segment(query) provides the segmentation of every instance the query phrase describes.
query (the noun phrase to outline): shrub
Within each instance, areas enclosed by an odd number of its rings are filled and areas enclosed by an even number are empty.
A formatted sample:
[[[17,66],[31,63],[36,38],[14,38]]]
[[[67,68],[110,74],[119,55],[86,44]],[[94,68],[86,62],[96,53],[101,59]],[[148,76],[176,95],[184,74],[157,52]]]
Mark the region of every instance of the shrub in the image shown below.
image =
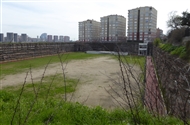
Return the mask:
[[[154,41],[154,45],[156,46],[160,45],[161,41],[159,38],[156,38]]]
[[[186,48],[183,46],[181,46],[174,49],[174,50],[170,52],[171,55],[175,55],[180,56],[182,52],[183,53],[186,53]]]
[[[171,55],[175,55],[181,58],[182,59],[186,60],[190,59],[190,41],[188,41],[186,45],[187,46],[173,46],[172,44],[168,43],[165,44],[161,43],[159,44],[159,48],[160,48],[165,51],[170,53]]]
[[[186,50],[188,55],[190,56],[190,41],[187,41],[186,46]]]
[[[173,44],[166,43],[168,44],[164,44],[161,46],[161,50],[162,49],[167,52],[170,52],[176,49],[178,47],[176,46],[171,45]]]
[[[180,53],[179,57],[182,59],[187,60],[188,58],[188,56],[186,52],[181,52],[183,53]]]

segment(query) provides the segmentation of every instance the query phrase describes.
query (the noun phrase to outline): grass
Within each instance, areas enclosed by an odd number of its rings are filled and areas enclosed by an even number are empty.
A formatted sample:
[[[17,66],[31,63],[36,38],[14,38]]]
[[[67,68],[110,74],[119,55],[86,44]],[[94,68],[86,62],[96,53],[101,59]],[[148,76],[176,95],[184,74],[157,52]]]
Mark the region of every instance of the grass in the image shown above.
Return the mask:
[[[156,46],[157,46],[166,52],[167,52],[172,55],[174,55],[184,60],[190,61],[190,50],[189,46],[190,44],[190,40],[186,45],[186,46],[183,45],[179,46],[175,46],[170,43],[161,43],[163,42],[159,39],[155,39],[154,44]]]
[[[40,86],[40,89],[38,98],[44,98],[44,95],[47,95],[47,92],[50,98],[59,99],[63,98],[63,95],[66,93],[70,93],[75,91],[75,88],[78,82],[78,80],[76,79],[66,78],[65,83],[66,81],[66,92],[65,89],[64,90],[65,86],[64,80],[62,74],[57,74],[55,75],[45,76],[42,82],[38,81],[39,82],[30,83],[26,83],[25,86],[23,93],[23,97],[30,98],[34,98],[35,93]],[[19,85],[15,86],[11,86],[4,88],[8,91],[12,91],[14,94],[15,95],[19,96],[22,86],[23,85]]]
[[[139,67],[143,69],[145,64],[145,59],[147,58],[143,56],[139,56],[129,55],[125,56],[121,55],[121,61],[125,63],[134,65],[141,66]],[[113,58],[118,60],[118,56],[113,56]]]

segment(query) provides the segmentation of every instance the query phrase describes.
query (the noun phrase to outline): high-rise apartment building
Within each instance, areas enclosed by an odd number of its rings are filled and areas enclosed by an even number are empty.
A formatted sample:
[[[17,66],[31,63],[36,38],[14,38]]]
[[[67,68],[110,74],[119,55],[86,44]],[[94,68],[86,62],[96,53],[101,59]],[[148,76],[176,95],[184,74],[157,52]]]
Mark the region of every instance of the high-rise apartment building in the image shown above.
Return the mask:
[[[100,35],[100,22],[93,20],[87,20],[85,21],[79,22],[79,41],[88,42],[92,42],[99,41]]]
[[[2,33],[0,33],[0,42],[4,42],[4,34]]]
[[[129,10],[128,11],[128,36],[128,40],[143,40],[145,42],[150,42],[156,37],[157,17],[157,10],[155,8],[147,6],[143,7],[141,7]]]
[[[18,34],[16,33],[14,33],[14,42],[18,42]]]
[[[64,36],[64,42],[70,42],[70,37],[68,36]]]
[[[124,41],[126,37],[126,18],[120,15],[109,15],[107,16],[101,17],[101,41],[108,41],[115,42]]]
[[[57,42],[58,42],[58,36],[56,35],[54,35],[54,40],[52,41]]]
[[[59,36],[59,42],[63,42],[64,40],[64,36]]]
[[[21,42],[28,42],[28,38],[27,34],[21,34]]]
[[[49,42],[53,42],[53,40],[52,35],[47,35],[47,41]]]
[[[11,32],[7,32],[7,37],[6,41],[8,42],[12,42],[14,39],[14,34]]]

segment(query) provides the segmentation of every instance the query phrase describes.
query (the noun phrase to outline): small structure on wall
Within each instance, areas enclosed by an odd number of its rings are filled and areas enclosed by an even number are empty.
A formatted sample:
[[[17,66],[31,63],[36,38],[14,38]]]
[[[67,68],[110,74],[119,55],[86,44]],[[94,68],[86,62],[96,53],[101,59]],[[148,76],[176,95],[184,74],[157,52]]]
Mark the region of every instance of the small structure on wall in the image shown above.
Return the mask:
[[[148,43],[139,43],[138,55],[141,55],[146,56],[147,55]]]

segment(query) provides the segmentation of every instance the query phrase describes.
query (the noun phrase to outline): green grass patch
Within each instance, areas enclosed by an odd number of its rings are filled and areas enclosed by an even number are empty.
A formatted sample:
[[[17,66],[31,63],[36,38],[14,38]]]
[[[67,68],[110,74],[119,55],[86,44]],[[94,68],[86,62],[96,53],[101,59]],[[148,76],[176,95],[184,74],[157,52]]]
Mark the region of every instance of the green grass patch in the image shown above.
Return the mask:
[[[144,69],[146,57],[145,56],[141,56],[129,55],[125,56],[121,55],[120,58],[120,60],[118,56],[113,56],[113,58],[119,60],[117,61],[121,60],[123,63],[130,64],[140,66],[140,68]]]
[[[66,125],[111,125],[109,124],[120,125],[133,124],[136,122],[137,124],[150,125],[154,124],[155,125],[170,124],[168,125],[183,124],[181,120],[171,117],[168,116],[164,117],[154,117],[149,113],[145,109],[141,108],[138,109],[138,113],[133,110],[133,116],[130,110],[126,111],[119,109],[117,109],[109,111],[104,109],[99,106],[92,108],[87,107],[82,105],[78,103],[74,103],[66,102],[54,99],[49,99],[45,101],[42,99],[38,99],[36,103],[34,105],[31,111],[29,112],[29,110],[34,100],[26,98],[27,97],[22,97],[19,104],[18,108],[17,108],[13,122],[13,124],[23,124],[26,118],[27,118],[26,123],[30,125],[37,124]],[[16,107],[18,97],[13,92],[6,90],[1,90],[0,93],[0,101],[1,99],[0,108],[0,124],[4,125],[5,124],[11,124],[12,118],[15,111],[15,105]],[[26,117],[28,113],[29,115],[30,116]],[[11,98],[7,100],[6,98]]]
[[[174,55],[180,58],[188,61],[189,59],[190,61],[190,50],[189,48],[190,42],[187,43],[186,46],[182,45],[183,46],[175,46],[170,43],[161,43],[163,42],[159,39],[155,39],[154,41],[154,45],[157,46],[166,52],[171,53],[169,54]]]
[[[57,75],[45,76],[41,82],[41,80],[37,82],[31,83],[26,83],[24,87],[23,96],[23,97],[28,98],[35,98],[35,93],[38,93],[38,98],[47,98],[47,94],[49,98],[50,97],[59,99],[65,97],[63,96],[65,93],[69,93],[74,92],[77,85],[79,83],[77,79],[72,79],[67,77],[64,81],[64,76],[63,78],[62,74],[55,74]],[[5,90],[12,91],[13,94],[19,96],[21,90],[23,85],[16,85],[18,86],[13,86],[4,88]],[[66,88],[65,86],[66,84]]]
[[[60,61],[60,59],[58,55],[53,55],[55,56],[49,56],[38,58],[36,58],[28,60],[23,60],[15,62],[11,62],[0,64],[0,76],[8,75],[13,74],[14,74],[25,71],[30,69],[30,67],[32,68],[45,67],[48,62],[50,61],[50,65],[52,63],[59,63]],[[80,52],[76,52],[78,53],[66,53],[62,55],[60,55],[62,61],[65,62],[73,60],[77,60],[84,59],[93,58],[102,56],[106,56],[104,55],[88,54]]]
[[[172,44],[166,43],[167,44],[163,44],[159,47],[165,51],[170,53],[170,52],[175,50],[177,47],[178,46],[173,46]]]

